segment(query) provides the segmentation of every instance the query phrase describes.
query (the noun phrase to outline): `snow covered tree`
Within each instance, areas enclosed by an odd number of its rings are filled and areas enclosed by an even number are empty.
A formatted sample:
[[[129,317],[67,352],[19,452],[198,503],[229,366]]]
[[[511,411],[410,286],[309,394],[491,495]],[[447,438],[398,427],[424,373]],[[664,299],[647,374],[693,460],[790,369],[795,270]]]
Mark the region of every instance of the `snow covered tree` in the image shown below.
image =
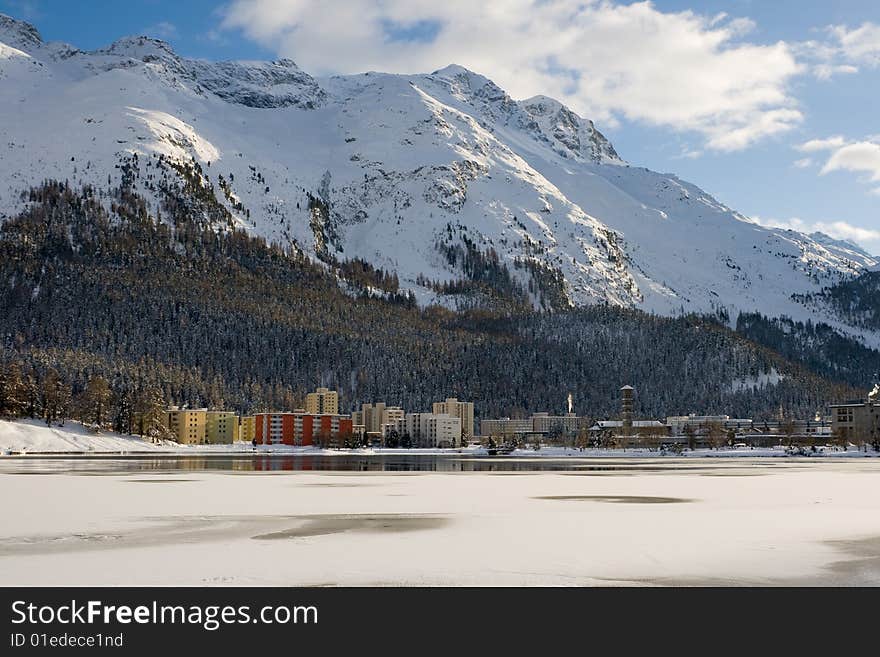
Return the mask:
[[[43,417],[48,427],[55,423],[63,423],[69,413],[71,398],[71,390],[69,385],[62,381],[57,371],[53,369],[49,369],[43,379],[41,387],[41,402]]]
[[[26,391],[20,368],[17,363],[12,362],[0,368],[0,417],[14,418],[19,417],[24,413],[27,404]]]
[[[108,382],[103,376],[97,375],[89,378],[85,388],[79,396],[77,403],[79,418],[84,424],[89,424],[97,430],[101,430],[107,422],[112,393]]]
[[[174,438],[165,422],[165,412],[166,406],[163,391],[157,386],[152,386],[140,392],[135,402],[134,413],[135,411],[137,433],[153,442],[157,442]]]

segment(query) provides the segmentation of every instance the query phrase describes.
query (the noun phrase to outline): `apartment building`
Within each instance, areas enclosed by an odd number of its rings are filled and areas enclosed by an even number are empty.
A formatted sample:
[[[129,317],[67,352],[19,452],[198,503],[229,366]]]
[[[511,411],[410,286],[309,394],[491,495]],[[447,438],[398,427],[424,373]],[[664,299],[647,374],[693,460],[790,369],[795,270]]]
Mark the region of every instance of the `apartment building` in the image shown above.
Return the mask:
[[[509,438],[520,437],[533,432],[533,424],[531,418],[527,419],[521,419],[502,418],[498,419],[485,419],[480,421],[480,431],[482,436]]]
[[[392,424],[386,425],[385,432],[394,428],[401,436],[409,435],[416,447],[461,447],[463,436],[461,420],[459,417],[446,414],[424,413],[406,413],[404,417]]]
[[[337,415],[339,412],[339,397],[337,391],[327,389],[323,387],[318,387],[315,392],[307,394],[306,398],[305,409],[306,413],[314,415]]]
[[[243,416],[240,418],[239,433],[239,440],[246,442],[253,442],[255,435],[255,418],[252,416]]]
[[[205,433],[205,442],[208,444],[231,444],[239,439],[239,421],[238,417],[234,412],[226,411],[216,411],[208,410],[206,414]]]
[[[439,415],[448,415],[459,418],[461,422],[461,430],[462,434],[465,438],[469,438],[475,435],[474,428],[474,406],[473,402],[464,402],[460,401],[455,398],[447,398],[446,401],[433,403],[432,414]]]
[[[254,438],[258,444],[270,445],[278,444],[304,446],[319,444],[322,439],[330,439],[343,440],[353,434],[353,423],[351,417],[334,414],[318,414],[295,412],[281,412],[279,413],[259,413],[254,416]]]
[[[207,409],[180,409],[172,406],[165,414],[165,425],[178,442],[182,444],[206,444]]]
[[[574,413],[568,413],[564,415],[551,415],[545,412],[539,412],[532,415],[531,420],[533,432],[544,435],[575,436],[579,434],[581,430],[589,429],[590,423],[588,418],[579,416]]]
[[[590,422],[588,418],[569,413],[562,415],[551,415],[546,412],[539,412],[526,419],[515,419],[507,418],[482,420],[480,424],[481,435],[507,438],[519,438],[533,434],[545,436],[575,436],[590,427]]]
[[[859,401],[841,404],[834,404],[829,406],[831,413],[831,431],[834,436],[856,443],[865,442],[871,443],[880,440],[880,402],[869,399],[865,401]]]
[[[394,424],[405,416],[405,412],[402,408],[393,406],[389,407],[383,402],[379,402],[374,404],[362,404],[361,409],[352,413],[352,421],[355,426],[363,426],[363,432],[369,434],[382,434],[384,425]]]
[[[726,432],[733,431],[737,433],[747,432],[752,430],[754,423],[752,419],[742,418],[732,418],[727,415],[700,415],[690,414],[686,416],[670,416],[666,418],[666,424],[672,436],[682,436],[691,431],[698,434],[706,432],[710,429],[717,427]]]

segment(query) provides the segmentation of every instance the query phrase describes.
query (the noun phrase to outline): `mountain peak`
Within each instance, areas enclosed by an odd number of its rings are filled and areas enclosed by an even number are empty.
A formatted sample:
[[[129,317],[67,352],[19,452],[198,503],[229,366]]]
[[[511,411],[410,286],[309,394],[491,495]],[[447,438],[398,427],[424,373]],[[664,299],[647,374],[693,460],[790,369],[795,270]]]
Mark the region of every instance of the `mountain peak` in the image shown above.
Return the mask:
[[[147,61],[157,58],[179,58],[170,44],[160,39],[146,36],[129,36],[116,40],[108,48],[97,51],[102,54],[110,54],[120,56],[126,56]]]
[[[466,83],[467,87],[473,91],[477,91],[489,89],[493,91],[492,95],[496,95],[500,94],[506,97],[507,95],[499,86],[490,79],[485,76],[457,64],[452,64],[433,72],[431,75],[450,81],[455,86],[460,88],[462,83]]]
[[[14,18],[5,14],[0,13],[0,42],[4,43],[12,47],[26,51],[43,45],[43,40],[38,30],[31,24]]]
[[[452,63],[444,67],[433,72],[432,75],[451,78],[452,77],[456,77],[462,75],[475,75],[474,72],[460,65]]]
[[[859,254],[870,257],[870,255],[865,249],[855,242],[849,239],[834,238],[826,233],[820,231],[816,231],[808,235],[818,243],[828,246],[834,246],[853,250]]]

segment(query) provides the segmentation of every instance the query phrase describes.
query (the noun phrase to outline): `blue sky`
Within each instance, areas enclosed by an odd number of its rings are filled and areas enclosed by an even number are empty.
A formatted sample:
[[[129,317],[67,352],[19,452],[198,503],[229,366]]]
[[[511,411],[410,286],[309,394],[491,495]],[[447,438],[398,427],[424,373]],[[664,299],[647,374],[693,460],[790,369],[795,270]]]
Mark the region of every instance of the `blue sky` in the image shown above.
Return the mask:
[[[810,1],[806,0],[655,0],[652,4],[603,0],[507,0],[476,8],[461,0],[438,3],[425,0],[291,0],[129,0],[125,3],[103,0],[0,0],[0,11],[35,24],[47,40],[63,40],[86,50],[101,47],[124,35],[147,34],[168,40],[181,55],[213,59],[264,59],[287,55],[311,73],[352,72],[370,69],[409,72],[430,71],[454,62],[491,77],[516,98],[542,93],[559,98],[596,123],[626,160],[694,182],[732,207],[761,221],[808,230],[819,228],[838,237],[854,239],[880,255],[880,130],[876,109],[880,104],[880,2],[873,0]]]

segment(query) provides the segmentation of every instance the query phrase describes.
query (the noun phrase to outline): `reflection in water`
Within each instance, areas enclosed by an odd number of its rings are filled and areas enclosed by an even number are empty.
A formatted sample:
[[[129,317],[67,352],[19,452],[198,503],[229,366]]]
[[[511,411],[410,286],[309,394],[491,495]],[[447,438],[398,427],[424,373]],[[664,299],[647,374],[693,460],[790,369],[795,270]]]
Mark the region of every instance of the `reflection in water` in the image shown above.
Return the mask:
[[[546,471],[579,474],[603,473],[628,474],[655,472],[688,472],[703,471],[716,472],[721,468],[742,473],[745,469],[762,468],[765,464],[754,461],[726,459],[723,465],[716,460],[710,464],[704,460],[642,459],[579,458],[571,457],[551,458],[506,457],[502,458],[454,455],[393,454],[359,455],[354,454],[322,455],[247,454],[219,455],[108,456],[10,457],[0,459],[0,473],[17,474],[71,474],[94,475],[121,473],[154,472],[169,473],[208,471],[222,471],[235,473],[332,471],[345,472],[483,472],[520,473]],[[784,466],[796,467],[794,461]]]

